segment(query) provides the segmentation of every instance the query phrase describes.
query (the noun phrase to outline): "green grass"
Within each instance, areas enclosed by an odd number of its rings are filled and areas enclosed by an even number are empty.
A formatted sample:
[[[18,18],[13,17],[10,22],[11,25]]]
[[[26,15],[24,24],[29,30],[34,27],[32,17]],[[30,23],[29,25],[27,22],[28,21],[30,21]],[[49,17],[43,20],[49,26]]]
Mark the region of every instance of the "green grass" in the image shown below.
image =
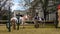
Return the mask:
[[[24,30],[21,25],[19,29],[20,30],[15,30],[11,29],[11,33],[10,31],[9,33],[6,27],[7,26],[0,26],[0,34],[60,34],[60,29],[59,28],[57,29],[53,27],[52,29],[51,27],[51,25],[48,29],[46,25],[46,28],[34,28],[33,24],[32,26],[25,26]]]

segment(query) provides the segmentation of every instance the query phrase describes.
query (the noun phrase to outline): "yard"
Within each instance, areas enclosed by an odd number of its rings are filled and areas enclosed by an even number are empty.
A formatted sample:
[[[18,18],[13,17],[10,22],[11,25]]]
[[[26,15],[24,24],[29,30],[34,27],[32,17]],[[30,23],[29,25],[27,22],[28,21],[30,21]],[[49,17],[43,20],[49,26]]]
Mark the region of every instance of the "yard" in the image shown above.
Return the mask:
[[[41,28],[34,28],[33,24],[32,26],[25,26],[24,30],[21,25],[19,29],[20,30],[15,30],[11,29],[11,33],[10,31],[9,33],[6,27],[7,26],[2,25],[4,26],[0,26],[0,34],[60,34],[60,29],[58,27],[57,29],[53,27],[49,27],[43,28],[39,27]]]

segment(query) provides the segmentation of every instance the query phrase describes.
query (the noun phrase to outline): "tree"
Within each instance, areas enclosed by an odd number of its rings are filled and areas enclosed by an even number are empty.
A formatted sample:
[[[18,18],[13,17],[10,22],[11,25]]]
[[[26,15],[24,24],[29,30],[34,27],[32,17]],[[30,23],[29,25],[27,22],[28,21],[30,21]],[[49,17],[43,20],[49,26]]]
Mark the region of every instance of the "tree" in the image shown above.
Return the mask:
[[[0,0],[0,14],[4,15],[4,13],[9,13],[2,10],[6,10],[9,11],[9,7],[10,7],[14,4],[10,1],[12,0]]]
[[[5,5],[8,0],[1,0],[0,3],[0,12],[2,8],[4,5],[5,7]]]
[[[34,13],[35,14],[34,12],[35,12],[35,8],[34,7],[37,6],[37,5],[40,2],[42,4],[43,12],[44,12],[44,18],[46,20],[47,17],[50,17],[49,14],[52,14],[55,13],[56,15],[57,16],[57,6],[59,3],[60,0],[34,0],[32,3],[30,3],[31,7],[29,8],[33,9],[31,13]],[[56,17],[56,23],[57,23],[57,19],[58,17]],[[28,4],[27,5],[28,5]],[[47,16],[48,15],[48,16]],[[49,19],[49,18],[48,18]],[[57,26],[56,26],[57,27]]]

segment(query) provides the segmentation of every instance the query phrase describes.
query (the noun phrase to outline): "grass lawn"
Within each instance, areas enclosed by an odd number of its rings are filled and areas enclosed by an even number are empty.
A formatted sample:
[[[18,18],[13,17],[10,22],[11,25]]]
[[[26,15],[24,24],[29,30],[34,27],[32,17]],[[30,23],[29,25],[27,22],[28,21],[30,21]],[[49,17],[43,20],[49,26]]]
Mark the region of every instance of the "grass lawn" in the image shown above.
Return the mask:
[[[0,26],[0,34],[60,34],[60,29],[59,28],[57,29],[53,27],[53,28],[48,27],[50,28],[45,27],[47,28],[34,28],[33,24],[32,26],[25,26],[24,30],[21,25],[19,29],[20,30],[15,30],[11,29],[11,33],[10,31],[9,33],[6,27],[7,26]]]

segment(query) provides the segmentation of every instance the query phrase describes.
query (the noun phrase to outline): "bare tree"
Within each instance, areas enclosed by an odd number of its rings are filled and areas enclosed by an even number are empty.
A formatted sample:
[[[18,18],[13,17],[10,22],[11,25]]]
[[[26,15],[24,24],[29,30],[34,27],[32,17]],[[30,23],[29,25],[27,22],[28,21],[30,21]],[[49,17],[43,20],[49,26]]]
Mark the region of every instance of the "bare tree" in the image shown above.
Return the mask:
[[[10,8],[13,4],[11,0],[0,0],[0,16],[3,17],[9,14],[8,11],[9,13],[9,6]]]
[[[0,3],[0,12],[2,8],[4,5],[5,5],[8,0],[1,0]]]

